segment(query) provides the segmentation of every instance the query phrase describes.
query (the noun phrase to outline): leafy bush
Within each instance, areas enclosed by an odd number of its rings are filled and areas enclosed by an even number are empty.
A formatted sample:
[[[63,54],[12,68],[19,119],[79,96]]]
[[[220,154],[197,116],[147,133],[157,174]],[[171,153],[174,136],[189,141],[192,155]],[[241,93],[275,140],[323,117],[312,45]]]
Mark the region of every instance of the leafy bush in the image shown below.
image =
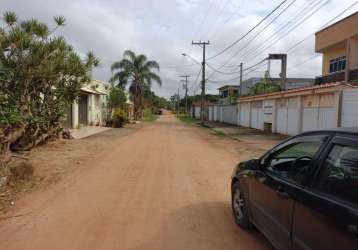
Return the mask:
[[[119,108],[118,109],[117,108],[113,114],[112,118],[107,122],[107,126],[118,128],[123,126],[124,123],[128,122],[127,116],[126,112]]]
[[[81,87],[90,80],[91,69],[100,63],[91,52],[87,54],[87,58],[84,62],[67,42],[63,37],[54,36],[55,29],[65,24],[65,19],[61,17],[54,17],[56,27],[50,30],[48,26],[33,19],[18,22],[17,14],[10,12],[4,13],[5,27],[0,28],[0,163],[8,162],[10,155],[10,150],[27,150],[52,138],[58,137],[62,130],[61,122],[65,114],[65,107],[71,103],[78,97]]]

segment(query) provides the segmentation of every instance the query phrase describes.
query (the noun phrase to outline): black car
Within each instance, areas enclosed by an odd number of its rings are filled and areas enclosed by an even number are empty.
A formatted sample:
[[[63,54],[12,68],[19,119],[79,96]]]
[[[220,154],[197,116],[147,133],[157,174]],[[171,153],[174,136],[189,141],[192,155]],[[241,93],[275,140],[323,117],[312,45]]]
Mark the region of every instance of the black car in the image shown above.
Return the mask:
[[[343,128],[334,130],[307,132],[286,140],[269,151],[260,158],[242,162],[234,169],[231,186],[232,192],[232,206],[235,222],[244,229],[254,226],[264,234],[277,249],[358,249],[358,128]]]

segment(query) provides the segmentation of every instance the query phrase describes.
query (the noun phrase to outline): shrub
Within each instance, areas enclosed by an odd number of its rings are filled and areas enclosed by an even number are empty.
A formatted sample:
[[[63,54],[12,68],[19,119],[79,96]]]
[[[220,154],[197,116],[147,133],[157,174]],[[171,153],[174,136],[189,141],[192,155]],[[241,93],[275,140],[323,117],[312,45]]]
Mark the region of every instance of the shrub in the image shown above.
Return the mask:
[[[128,122],[127,115],[125,111],[119,108],[117,108],[113,114],[112,118],[107,122],[107,126],[118,128],[123,126],[124,123]]]
[[[18,22],[17,16],[10,11],[4,14],[5,27],[0,29],[0,163],[7,162],[10,158],[10,150],[27,150],[52,138],[58,137],[62,130],[61,122],[65,114],[65,107],[77,98],[83,84],[89,82],[92,67],[97,66],[99,62],[91,52],[87,54],[87,58],[84,62],[71,46],[67,44],[64,38],[55,36],[53,32],[59,27],[65,25],[65,19],[61,17],[54,17],[56,27],[51,30],[48,26],[33,19]]]

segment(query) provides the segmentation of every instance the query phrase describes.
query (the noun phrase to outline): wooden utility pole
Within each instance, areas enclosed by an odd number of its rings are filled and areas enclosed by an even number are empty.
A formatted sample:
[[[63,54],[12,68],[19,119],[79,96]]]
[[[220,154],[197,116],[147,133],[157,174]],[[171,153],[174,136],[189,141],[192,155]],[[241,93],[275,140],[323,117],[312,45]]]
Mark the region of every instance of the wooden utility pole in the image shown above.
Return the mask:
[[[198,45],[202,47],[203,48],[203,52],[202,69],[202,80],[201,84],[202,88],[201,95],[201,104],[200,115],[201,123],[204,123],[204,114],[205,96],[205,80],[206,82],[205,76],[205,72],[206,58],[205,60],[206,45],[208,45],[210,44],[209,40],[208,42],[204,42],[198,41],[200,42],[192,42],[192,45]]]
[[[242,84],[242,78],[243,68],[243,64],[241,61],[240,66],[240,87],[239,85],[240,91],[239,95],[241,98],[242,94],[243,87]]]
[[[177,101],[177,114],[179,117],[179,113],[180,101],[180,96],[179,89],[178,87]]]
[[[188,90],[188,78],[191,76],[187,75],[184,75],[179,77],[185,78],[185,85],[183,85],[183,87],[185,90],[185,112],[187,115],[188,109],[188,103],[187,96],[188,92],[187,94]]]

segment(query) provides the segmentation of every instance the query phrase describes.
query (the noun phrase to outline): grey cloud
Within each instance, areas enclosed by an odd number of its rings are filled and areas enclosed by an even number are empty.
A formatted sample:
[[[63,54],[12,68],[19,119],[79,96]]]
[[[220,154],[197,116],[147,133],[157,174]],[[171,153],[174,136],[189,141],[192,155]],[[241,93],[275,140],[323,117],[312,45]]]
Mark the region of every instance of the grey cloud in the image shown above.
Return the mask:
[[[191,45],[191,40],[210,39],[211,43],[207,50],[207,56],[213,55],[242,35],[278,4],[281,0],[250,0],[228,1],[225,10],[222,5],[227,1],[219,0],[123,0],[119,1],[111,0],[64,0],[60,2],[53,0],[35,0],[31,1],[11,0],[1,0],[0,5],[0,11],[13,10],[23,19],[33,17],[50,24],[54,15],[64,15],[67,20],[67,25],[57,33],[64,36],[82,54],[91,49],[101,60],[101,66],[93,71],[94,77],[107,82],[111,74],[109,69],[112,62],[120,60],[124,50],[131,49],[139,53],[144,53],[151,59],[157,60],[161,66],[160,74],[163,80],[163,87],[152,86],[154,90],[160,95],[168,97],[177,91],[181,86],[178,75],[189,74],[193,83],[201,66],[182,67],[194,63],[180,54],[184,52],[201,61],[201,47]],[[332,17],[355,0],[348,0],[342,1],[332,0],[318,13],[304,23],[296,30],[280,41],[274,46],[253,59],[251,64],[266,56],[270,52],[282,52],[301,39],[308,33],[316,31],[323,22],[322,13],[328,17]],[[307,76],[312,77],[320,74],[320,58],[318,57],[303,64],[294,70],[289,69],[303,62],[314,55],[314,39],[310,39],[288,56],[289,76]],[[295,4],[280,18],[256,39],[251,42],[249,48],[255,49],[268,37],[307,1],[297,0]],[[242,41],[232,49],[214,60],[210,61],[211,65],[219,66],[246,43]],[[229,63],[236,66],[242,61],[246,62],[248,58],[241,58],[240,54]],[[208,92],[215,93],[219,84],[208,84]],[[215,79],[229,79],[237,76],[215,75]],[[278,67],[273,63],[272,68],[273,75],[278,73]],[[260,76],[260,73],[254,72],[249,76]],[[211,75],[211,70],[207,69],[207,75]],[[233,68],[223,68],[227,72]],[[228,84],[234,84],[238,82],[224,82]]]

